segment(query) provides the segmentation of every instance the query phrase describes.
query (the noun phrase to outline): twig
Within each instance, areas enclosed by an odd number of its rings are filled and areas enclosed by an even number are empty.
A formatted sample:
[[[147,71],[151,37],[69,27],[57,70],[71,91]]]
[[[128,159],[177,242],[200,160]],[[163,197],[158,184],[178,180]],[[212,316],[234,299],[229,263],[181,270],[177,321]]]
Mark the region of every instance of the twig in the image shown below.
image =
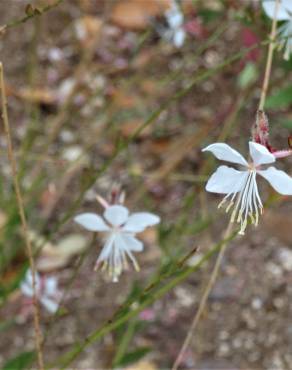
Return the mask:
[[[151,113],[145,121],[145,122],[140,125],[127,140],[123,141],[116,149],[109,159],[107,159],[93,177],[68,210],[59,222],[58,227],[59,227],[68,221],[79,206],[85,193],[96,181],[109,167],[119,154],[125,151],[128,147],[139,135],[142,132],[149,126],[153,124],[168,107],[173,102],[188,94],[194,86],[214,75],[220,70],[227,66],[231,65],[252,50],[259,46],[267,43],[266,40],[240,51],[216,66],[209,70],[201,72],[192,79],[187,86],[172,96],[156,110]]]
[[[0,26],[0,33],[4,33],[7,29],[12,28],[21,24],[25,23],[30,19],[43,14],[51,10],[56,7],[65,0],[57,0],[52,4],[50,4],[40,9],[39,8],[35,8],[31,9],[30,13],[25,16],[18,19],[12,21],[2,26]]]
[[[280,0],[276,0],[273,18],[270,36],[270,41],[269,45],[264,78],[261,94],[259,106],[259,110],[263,110],[266,98],[269,83],[271,72],[272,63],[273,57],[273,53],[275,46],[275,42],[277,26],[277,16]]]
[[[5,135],[7,139],[7,151],[8,157],[11,167],[13,180],[19,212],[26,249],[32,274],[33,297],[34,317],[35,343],[38,356],[38,361],[39,369],[43,370],[44,366],[42,350],[42,339],[40,327],[40,318],[38,302],[36,298],[36,272],[35,265],[33,257],[33,252],[31,242],[29,236],[28,229],[19,182],[18,180],[16,160],[15,160],[13,147],[11,138],[10,127],[8,118],[7,105],[5,90],[3,67],[2,63],[0,61],[0,87],[1,91],[2,113],[2,119],[3,119]]]
[[[201,298],[198,310],[193,320],[190,328],[185,339],[177,357],[171,370],[177,370],[187,349],[189,345],[197,325],[205,308],[208,298],[216,280],[218,275],[221,264],[228,242],[226,241],[222,246],[217,257],[215,265],[210,278],[206,287],[204,290],[202,298]],[[230,221],[224,235],[224,241],[230,235],[232,228],[232,224]]]
[[[79,258],[79,259],[70,278],[63,291],[63,293],[59,303],[57,311],[53,315],[50,320],[49,325],[44,335],[44,344],[48,338],[49,334],[53,328],[53,324],[58,320],[58,315],[60,314],[62,306],[66,299],[69,292],[77,277],[85,259],[90,251],[90,248],[95,240],[96,240],[96,236],[95,233],[92,240],[86,249]]]
[[[86,348],[90,345],[99,340],[105,335],[116,329],[126,322],[135,317],[144,309],[160,298],[195,272],[227,243],[235,237],[237,233],[230,234],[227,239],[222,240],[211,248],[194,266],[188,267],[178,272],[177,270],[173,271],[168,277],[173,279],[161,286],[160,285],[161,281],[157,280],[156,289],[152,285],[151,292],[143,290],[139,297],[131,304],[131,309],[125,310],[124,306],[116,313],[103,325],[90,334],[83,340],[76,343],[71,350],[61,357],[53,364],[48,368],[55,367],[63,370],[67,369],[71,362]]]

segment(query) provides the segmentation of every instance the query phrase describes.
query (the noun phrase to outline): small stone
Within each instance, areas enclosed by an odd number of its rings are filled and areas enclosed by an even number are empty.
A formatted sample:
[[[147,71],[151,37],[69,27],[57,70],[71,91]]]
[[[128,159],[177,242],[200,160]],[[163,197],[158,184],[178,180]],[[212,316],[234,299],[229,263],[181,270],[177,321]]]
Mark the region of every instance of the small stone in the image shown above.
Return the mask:
[[[272,262],[269,262],[266,266],[266,268],[267,272],[268,272],[275,277],[282,277],[283,273],[282,269],[281,268],[281,267],[276,264]]]
[[[261,299],[257,297],[258,298],[254,298],[252,301],[251,305],[253,309],[258,310],[262,308],[263,304],[262,300]]]
[[[71,146],[67,148],[63,151],[62,158],[70,162],[73,162],[77,160],[83,153],[83,149],[79,146],[75,145],[77,146]]]
[[[278,258],[285,271],[292,271],[292,250],[291,250],[287,248],[281,248],[278,252]]]
[[[230,352],[230,346],[226,343],[221,343],[219,346],[218,350],[218,354],[221,356],[227,356]]]

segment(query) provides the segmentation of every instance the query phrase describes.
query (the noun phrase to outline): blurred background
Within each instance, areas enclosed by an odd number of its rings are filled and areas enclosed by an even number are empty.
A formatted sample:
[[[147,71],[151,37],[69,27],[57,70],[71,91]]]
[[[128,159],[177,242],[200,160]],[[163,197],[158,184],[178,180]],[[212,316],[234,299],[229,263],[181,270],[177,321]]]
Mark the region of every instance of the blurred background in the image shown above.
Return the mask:
[[[60,313],[54,319],[42,306],[41,313],[42,329],[47,335],[44,353],[46,362],[51,363],[107,320],[126,299],[138,292],[159,273],[198,246],[200,250],[187,261],[191,266],[219,239],[230,218],[216,207],[221,197],[204,192],[205,183],[218,164],[211,156],[201,153],[201,149],[212,142],[225,141],[245,155],[259,100],[267,48],[259,43],[268,39],[271,22],[263,13],[260,1],[238,0],[80,0],[1,0],[0,5],[0,53],[5,73],[10,122],[31,239],[36,249],[41,246],[36,259],[38,272],[43,276],[57,278],[60,290],[65,294]],[[292,359],[292,300],[291,199],[279,196],[263,181],[260,186],[265,212],[257,229],[250,226],[244,236],[233,241],[227,251],[220,274],[194,338],[182,361],[182,369],[291,369]],[[134,318],[82,352],[72,364],[77,369],[128,367],[139,370],[171,368],[194,316],[213,264],[209,263]],[[32,316],[18,287],[28,267],[9,165],[6,155],[6,141],[2,124],[0,130],[1,167],[0,188],[0,364],[5,369],[24,369],[30,367],[34,345]],[[120,186],[126,193],[126,206],[133,211],[150,211],[162,216],[162,224],[141,234],[146,250],[137,256],[142,271],[138,273],[132,269],[123,273],[118,283],[113,283],[100,272],[92,271],[102,243],[73,223],[74,214],[86,211],[102,212],[95,194],[107,197],[114,186]],[[271,128],[271,142],[278,148],[285,148],[292,125],[292,96],[291,81],[292,59],[283,61],[282,51],[276,50],[266,108]],[[291,175],[291,157],[278,164]],[[255,44],[251,52],[244,52],[234,60],[229,59]]]

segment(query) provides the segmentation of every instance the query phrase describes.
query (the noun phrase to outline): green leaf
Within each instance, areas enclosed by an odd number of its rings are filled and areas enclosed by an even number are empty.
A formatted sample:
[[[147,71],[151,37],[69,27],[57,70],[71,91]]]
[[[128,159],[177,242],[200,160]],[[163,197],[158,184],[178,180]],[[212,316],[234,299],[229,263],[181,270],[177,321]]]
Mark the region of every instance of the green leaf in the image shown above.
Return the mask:
[[[284,119],[286,120],[281,120],[280,123],[285,127],[289,129],[292,129],[292,119]]]
[[[289,86],[279,90],[274,94],[268,98],[267,98],[265,106],[267,108],[285,108],[289,107],[292,103],[292,85]]]
[[[123,367],[137,362],[150,352],[151,352],[152,349],[149,347],[141,347],[124,355],[122,359],[116,365],[116,366]]]
[[[247,63],[245,67],[241,72],[238,77],[238,81],[237,81],[240,88],[245,89],[255,82],[257,80],[258,76],[258,71],[255,64],[250,62],[251,63]]]
[[[292,58],[288,59],[290,60],[285,60],[283,59],[281,63],[282,64],[280,64],[283,69],[284,70],[288,72],[290,72],[292,69]]]
[[[209,9],[201,9],[203,10],[199,10],[198,13],[201,18],[203,18],[204,22],[205,23],[212,22],[219,18],[223,12]]]
[[[0,332],[5,331],[15,324],[15,320],[14,320],[10,319],[12,320],[1,321],[0,324]]]
[[[23,352],[18,355],[15,357],[7,361],[5,365],[3,366],[2,370],[23,370],[28,369],[34,360],[35,356],[35,352],[33,351],[26,351],[28,352]]]

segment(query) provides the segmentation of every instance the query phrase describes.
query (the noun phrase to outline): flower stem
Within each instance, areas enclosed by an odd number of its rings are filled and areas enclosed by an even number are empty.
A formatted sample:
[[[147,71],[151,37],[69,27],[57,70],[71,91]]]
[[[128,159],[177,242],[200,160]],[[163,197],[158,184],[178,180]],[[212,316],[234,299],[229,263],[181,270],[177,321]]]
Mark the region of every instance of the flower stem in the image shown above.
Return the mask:
[[[148,117],[132,134],[129,138],[121,143],[116,149],[109,159],[107,159],[81,192],[59,222],[58,227],[66,223],[76,211],[80,205],[85,193],[110,166],[117,157],[129,147],[129,144],[133,142],[139,135],[142,132],[149,126],[153,125],[163,112],[167,110],[171,103],[180,99],[189,93],[193,87],[213,76],[219,71],[239,60],[249,52],[259,46],[267,43],[267,40],[266,40],[242,50],[228,58],[227,58],[221,63],[211,69],[198,73],[189,83],[186,87],[176,93],[172,96],[156,110],[151,113]]]
[[[266,97],[270,79],[272,63],[273,58],[273,54],[275,47],[275,42],[277,26],[277,16],[280,0],[276,0],[273,19],[272,24],[270,35],[270,41],[269,45],[264,78],[262,87],[261,92],[261,94],[259,106],[259,110],[263,110],[264,108]]]
[[[34,261],[33,256],[33,252],[31,243],[28,231],[28,227],[26,219],[20,187],[18,179],[17,168],[11,137],[10,128],[7,109],[7,102],[5,90],[3,67],[2,63],[0,61],[0,84],[2,108],[2,119],[3,119],[5,135],[7,140],[7,151],[8,157],[11,167],[13,180],[16,196],[20,219],[21,219],[22,229],[25,242],[26,250],[28,256],[30,268],[32,273],[33,299],[34,315],[35,344],[38,356],[38,365],[40,370],[44,370],[44,364],[42,350],[42,339],[40,327],[40,318],[38,302],[36,298],[36,270]]]
[[[223,240],[226,241],[223,243],[216,260],[215,265],[210,278],[206,287],[204,290],[203,295],[199,303],[199,307],[193,320],[190,328],[185,339],[177,357],[171,370],[177,370],[189,345],[192,338],[195,330],[203,312],[206,306],[207,301],[211,291],[216,281],[224,254],[228,245],[229,238],[227,237],[231,234],[233,225],[230,221],[224,234]]]
[[[42,8],[37,8],[34,12],[33,10],[30,14],[26,14],[25,16],[18,19],[13,20],[6,24],[2,26],[0,26],[0,33],[4,31],[6,31],[6,29],[12,28],[21,24],[25,23],[30,19],[47,12],[51,10],[56,7],[64,1],[65,0],[56,0],[54,3],[46,5],[46,6]]]
[[[190,267],[186,267],[179,271],[177,269],[166,276],[171,279],[161,286],[161,280],[157,280],[151,287],[146,287],[136,299],[135,301],[131,302],[130,309],[127,309],[123,306],[105,323],[100,327],[87,336],[84,340],[76,343],[71,350],[67,352],[64,356],[60,357],[55,363],[50,365],[49,368],[53,367],[57,367],[62,370],[68,369],[68,367],[75,358],[86,348],[102,338],[105,335],[116,329],[131,319],[135,317],[143,310],[165,295],[167,293],[176,286],[182,282],[199,269],[205,263],[227,243],[235,237],[238,233],[232,233],[225,239],[212,246],[196,264]]]

